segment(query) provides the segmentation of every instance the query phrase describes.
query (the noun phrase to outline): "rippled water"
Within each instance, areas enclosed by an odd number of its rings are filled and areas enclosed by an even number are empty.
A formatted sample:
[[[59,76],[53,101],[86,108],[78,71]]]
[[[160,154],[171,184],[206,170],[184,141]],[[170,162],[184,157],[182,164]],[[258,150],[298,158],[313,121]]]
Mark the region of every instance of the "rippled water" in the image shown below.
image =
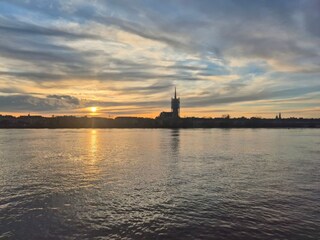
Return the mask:
[[[157,129],[71,130],[42,130],[0,130],[0,238],[7,239],[170,239],[320,239],[320,130],[308,129],[245,129],[235,130],[212,129],[184,130]]]

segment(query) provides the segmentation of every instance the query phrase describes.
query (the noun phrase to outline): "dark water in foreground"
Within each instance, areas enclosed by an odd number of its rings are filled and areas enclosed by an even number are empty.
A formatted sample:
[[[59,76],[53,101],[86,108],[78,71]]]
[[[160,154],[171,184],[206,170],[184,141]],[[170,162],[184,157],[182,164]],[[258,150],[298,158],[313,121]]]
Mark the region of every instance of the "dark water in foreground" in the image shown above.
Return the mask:
[[[128,130],[92,130],[0,130],[0,239],[164,239],[320,239],[320,130],[308,129],[262,129],[224,130],[220,129],[204,130]]]

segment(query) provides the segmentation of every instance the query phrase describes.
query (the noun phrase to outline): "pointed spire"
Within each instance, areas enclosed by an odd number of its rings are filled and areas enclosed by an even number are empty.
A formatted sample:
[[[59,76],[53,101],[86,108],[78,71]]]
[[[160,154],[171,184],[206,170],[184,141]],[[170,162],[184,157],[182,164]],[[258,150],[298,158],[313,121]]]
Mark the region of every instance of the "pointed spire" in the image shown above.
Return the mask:
[[[177,98],[176,95],[176,88],[175,86],[175,91],[174,98],[176,99]]]

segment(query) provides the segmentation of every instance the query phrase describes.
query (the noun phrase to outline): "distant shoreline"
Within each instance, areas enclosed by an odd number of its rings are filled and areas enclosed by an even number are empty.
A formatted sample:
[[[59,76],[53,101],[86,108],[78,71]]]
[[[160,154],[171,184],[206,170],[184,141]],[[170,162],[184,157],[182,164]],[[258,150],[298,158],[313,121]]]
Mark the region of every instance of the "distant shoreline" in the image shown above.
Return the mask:
[[[0,115],[0,128],[5,129],[23,129],[21,128],[30,129],[80,129],[87,128],[91,129],[98,128],[104,129],[119,128],[137,128],[160,129],[165,128],[169,129],[174,128],[174,129],[201,128],[268,128],[272,129],[279,128],[320,128],[320,119],[287,118],[283,119],[275,118],[277,119],[249,118],[196,118],[192,117],[186,118],[154,118],[122,117],[118,117],[114,119],[108,118],[102,118],[94,117],[90,118],[86,117],[64,116],[53,117],[33,116],[23,116],[17,117]]]
[[[319,125],[316,127],[151,127],[101,127],[61,127],[57,128],[39,127],[0,127],[0,130],[5,129],[22,129],[20,130],[33,129],[33,130],[40,129],[54,130],[63,129],[112,129],[280,129],[320,129]]]

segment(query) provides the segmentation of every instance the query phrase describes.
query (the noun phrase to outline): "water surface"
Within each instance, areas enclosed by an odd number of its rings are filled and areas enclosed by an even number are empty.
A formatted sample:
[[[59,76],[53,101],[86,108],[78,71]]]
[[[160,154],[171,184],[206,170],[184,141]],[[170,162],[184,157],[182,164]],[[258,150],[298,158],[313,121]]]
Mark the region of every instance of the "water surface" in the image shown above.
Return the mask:
[[[188,130],[152,129],[73,129],[60,130],[0,130],[0,238],[7,239],[224,239],[320,239],[320,129],[192,129]]]

